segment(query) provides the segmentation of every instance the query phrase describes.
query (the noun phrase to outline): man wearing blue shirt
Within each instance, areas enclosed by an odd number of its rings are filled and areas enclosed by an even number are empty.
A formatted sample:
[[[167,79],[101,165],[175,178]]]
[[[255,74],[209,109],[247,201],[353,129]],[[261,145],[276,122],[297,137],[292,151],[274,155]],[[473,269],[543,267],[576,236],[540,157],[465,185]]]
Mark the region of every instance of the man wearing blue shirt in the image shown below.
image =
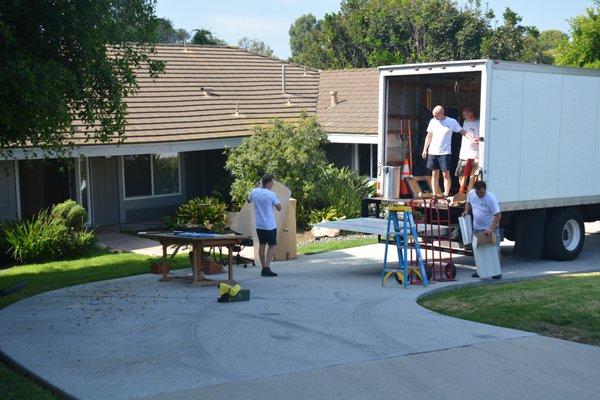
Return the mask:
[[[261,186],[252,190],[247,201],[253,204],[255,213],[255,222],[257,234],[259,242],[259,256],[262,268],[261,276],[272,277],[279,275],[270,269],[270,264],[274,254],[275,250],[277,234],[277,227],[274,212],[274,207],[277,211],[281,211],[281,204],[276,194],[271,189],[273,185],[273,175],[265,174],[261,180]]]

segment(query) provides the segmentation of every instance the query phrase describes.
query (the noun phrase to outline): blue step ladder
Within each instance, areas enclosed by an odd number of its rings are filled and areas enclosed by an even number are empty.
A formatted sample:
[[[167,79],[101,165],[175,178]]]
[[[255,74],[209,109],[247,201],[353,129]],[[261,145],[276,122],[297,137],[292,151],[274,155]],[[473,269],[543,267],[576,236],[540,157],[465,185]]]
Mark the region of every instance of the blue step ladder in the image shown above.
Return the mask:
[[[383,287],[390,276],[395,275],[396,279],[406,288],[409,283],[409,277],[411,270],[415,273],[425,287],[428,286],[428,280],[418,238],[416,226],[413,216],[411,207],[397,204],[391,204],[388,209],[386,236],[383,267],[381,277]],[[393,223],[393,233],[398,255],[398,267],[394,268],[388,267],[388,247],[390,243],[391,228]],[[413,245],[416,255],[417,266],[409,266],[409,241],[412,236],[413,241]],[[400,222],[398,217],[398,213],[402,213],[402,232],[400,229]]]

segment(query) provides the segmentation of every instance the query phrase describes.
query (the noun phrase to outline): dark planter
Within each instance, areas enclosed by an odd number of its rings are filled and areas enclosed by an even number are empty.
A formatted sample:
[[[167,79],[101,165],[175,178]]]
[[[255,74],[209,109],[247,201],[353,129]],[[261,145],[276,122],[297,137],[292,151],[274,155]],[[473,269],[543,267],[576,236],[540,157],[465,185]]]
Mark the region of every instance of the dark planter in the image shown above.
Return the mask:
[[[159,262],[160,263],[155,263],[151,264],[150,269],[151,272],[155,274],[163,274],[163,270],[166,269],[166,273],[170,273],[171,265],[167,263],[168,264],[163,264]]]

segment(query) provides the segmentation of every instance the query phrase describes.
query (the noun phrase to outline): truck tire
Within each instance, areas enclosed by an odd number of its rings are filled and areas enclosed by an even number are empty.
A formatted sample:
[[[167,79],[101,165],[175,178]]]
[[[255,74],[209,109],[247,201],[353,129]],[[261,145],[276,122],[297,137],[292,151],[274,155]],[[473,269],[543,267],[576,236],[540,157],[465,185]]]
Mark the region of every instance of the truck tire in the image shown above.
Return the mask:
[[[584,222],[582,216],[576,209],[570,208],[561,208],[549,213],[546,223],[544,235],[544,247],[547,257],[559,261],[568,261],[577,258],[583,247],[585,236]]]

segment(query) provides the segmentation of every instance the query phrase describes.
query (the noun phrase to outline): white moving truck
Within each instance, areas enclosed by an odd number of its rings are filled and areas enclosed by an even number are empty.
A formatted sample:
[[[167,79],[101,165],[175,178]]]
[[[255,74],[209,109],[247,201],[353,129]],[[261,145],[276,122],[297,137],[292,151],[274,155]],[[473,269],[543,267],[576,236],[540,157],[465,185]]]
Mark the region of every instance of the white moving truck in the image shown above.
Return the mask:
[[[397,143],[390,128],[398,126],[398,119],[409,119],[413,134],[412,147],[413,175],[427,174],[421,154],[431,107],[440,104],[446,108],[446,114],[462,122],[461,111],[464,107],[473,107],[478,111],[480,120],[480,156],[481,178],[487,182],[489,190],[498,196],[503,216],[501,225],[507,238],[515,241],[515,253],[532,258],[545,257],[560,260],[570,260],[578,257],[584,242],[585,233],[583,222],[600,220],[600,70],[561,67],[489,60],[477,60],[379,67],[379,136],[378,169],[380,194],[386,190],[380,176],[385,167],[393,164],[385,159],[392,154],[386,146]],[[458,157],[461,136],[456,133],[452,147],[454,166]],[[457,218],[463,210],[455,209],[452,218]]]

